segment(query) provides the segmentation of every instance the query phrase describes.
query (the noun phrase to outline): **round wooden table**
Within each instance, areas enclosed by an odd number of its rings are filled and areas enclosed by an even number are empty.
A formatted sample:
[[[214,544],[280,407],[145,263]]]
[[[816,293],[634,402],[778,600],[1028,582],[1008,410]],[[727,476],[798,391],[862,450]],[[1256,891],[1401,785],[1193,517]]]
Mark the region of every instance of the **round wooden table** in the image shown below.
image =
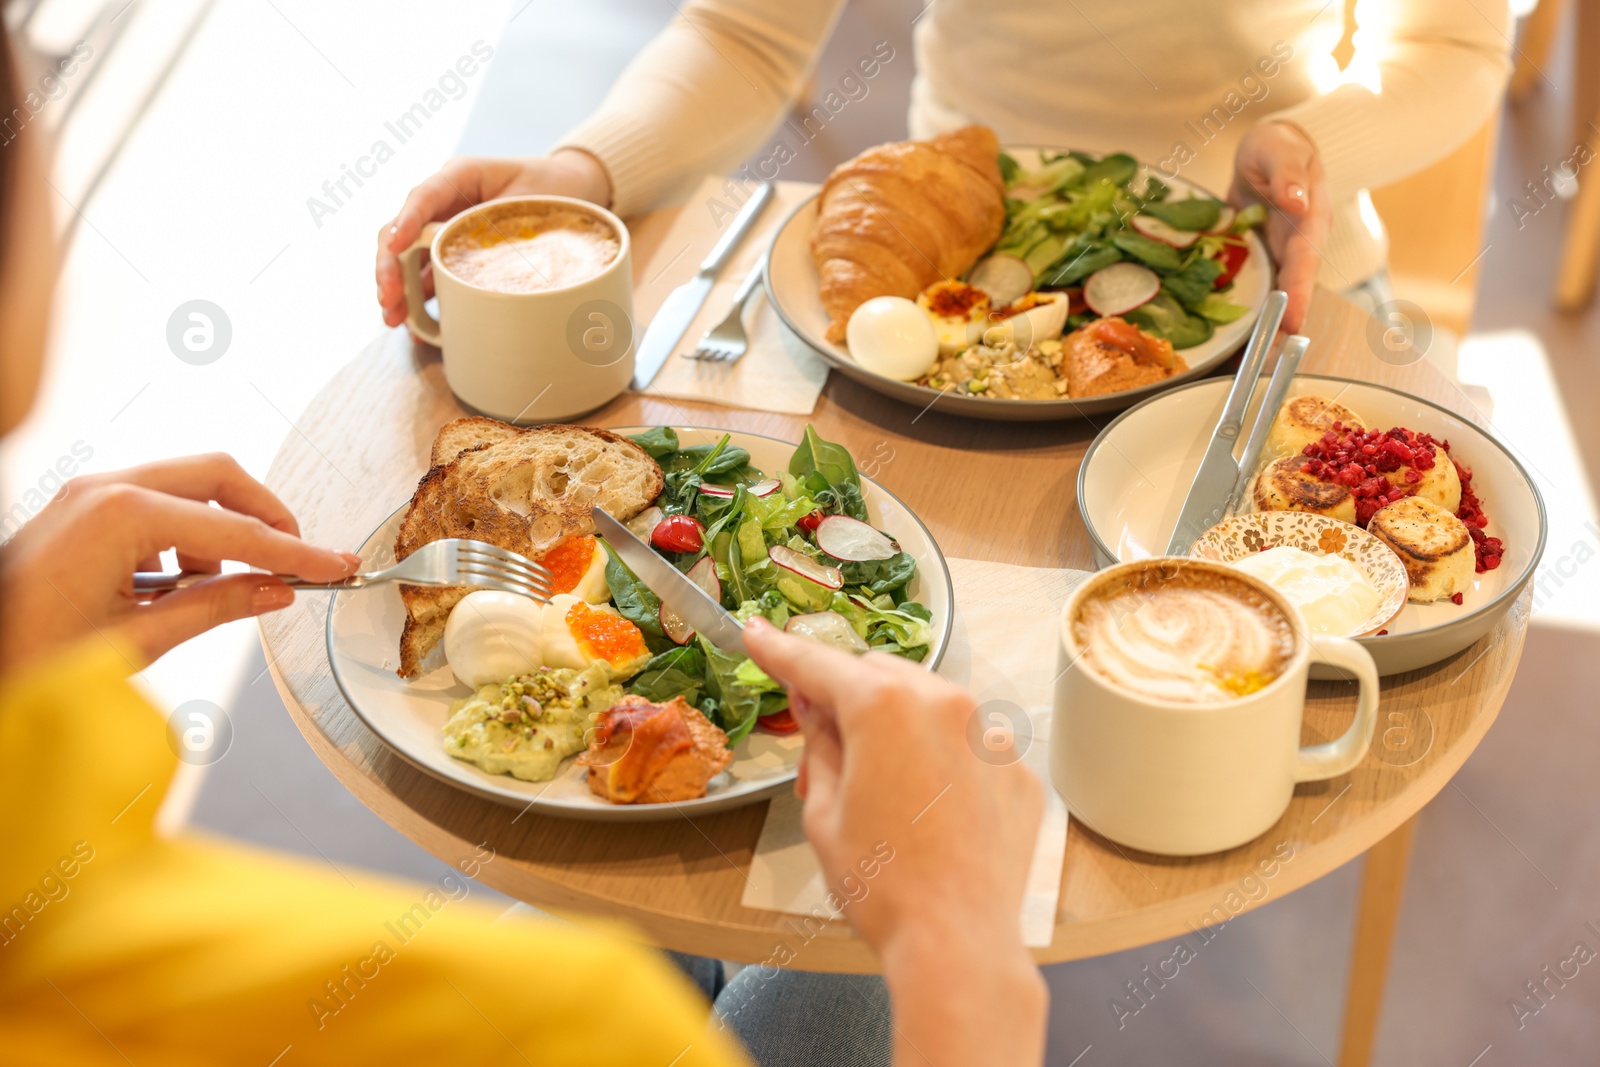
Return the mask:
[[[1427,670],[1387,678],[1375,747],[1356,771],[1332,781],[1300,785],[1281,822],[1256,842],[1221,854],[1176,860],[1123,849],[1075,821],[1070,831],[1053,942],[1035,953],[1041,964],[1095,956],[1190,933],[1275,899],[1369,852],[1347,1010],[1343,1063],[1364,1063],[1371,1042],[1415,814],[1446,784],[1484,736],[1506,696],[1522,648],[1529,602],[1527,593],[1488,638]],[[743,907],[744,875],[766,813],[766,803],[690,821],[607,825],[541,817],[468,795],[415,769],[380,743],[342,699],[328,668],[323,642],[328,598],[307,597],[261,622],[267,659],[287,708],[319,757],[356,796],[398,830],[446,862],[457,863],[487,841],[499,857],[480,876],[499,890],[542,907],[592,913],[627,921],[652,940],[673,949],[742,961],[762,961],[789,934],[793,916]],[[948,555],[1044,567],[1094,567],[1074,496],[1078,466],[1097,429],[1093,423],[987,423],[917,412],[833,374],[812,419],[824,437],[846,444],[857,457],[879,456],[874,476],[918,511]],[[353,549],[416,487],[437,427],[462,413],[443,382],[437,353],[391,331],[331,379],[298,422],[273,462],[268,482],[298,516],[306,539]],[[1473,409],[1454,386],[1427,362],[1399,368],[1376,359],[1366,341],[1367,316],[1335,295],[1318,292],[1305,331],[1313,340],[1305,370],[1361,378],[1399,387],[1465,414]],[[583,421],[596,425],[689,424],[749,431],[797,441],[808,419],[626,395]],[[871,951],[841,921],[827,925],[794,961],[807,969],[860,972],[876,969]],[[1306,744],[1331,739],[1344,730],[1354,709],[1353,685],[1314,682],[1304,730]]]

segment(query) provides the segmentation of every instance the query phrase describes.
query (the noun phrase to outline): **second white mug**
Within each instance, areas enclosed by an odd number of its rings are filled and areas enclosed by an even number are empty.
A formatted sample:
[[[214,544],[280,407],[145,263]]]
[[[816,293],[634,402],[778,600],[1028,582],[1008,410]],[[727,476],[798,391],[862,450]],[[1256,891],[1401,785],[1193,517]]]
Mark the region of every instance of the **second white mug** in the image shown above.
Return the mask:
[[[1197,855],[1236,847],[1267,831],[1286,810],[1296,783],[1331,778],[1354,769],[1366,753],[1376,721],[1380,685],[1372,657],[1353,640],[1317,635],[1314,645],[1296,608],[1267,584],[1219,563],[1160,558],[1117,565],[1088,578],[1063,608],[1050,746],[1051,778],[1071,812],[1097,833],[1132,848],[1168,855]],[[1219,702],[1182,702],[1157,699],[1114,683],[1086,663],[1073,624],[1086,601],[1131,578],[1157,590],[1164,578],[1186,569],[1216,572],[1254,589],[1290,622],[1294,635],[1293,651],[1275,678],[1252,693]],[[1359,682],[1356,718],[1342,736],[1325,744],[1301,747],[1299,742],[1310,663],[1330,663]]]

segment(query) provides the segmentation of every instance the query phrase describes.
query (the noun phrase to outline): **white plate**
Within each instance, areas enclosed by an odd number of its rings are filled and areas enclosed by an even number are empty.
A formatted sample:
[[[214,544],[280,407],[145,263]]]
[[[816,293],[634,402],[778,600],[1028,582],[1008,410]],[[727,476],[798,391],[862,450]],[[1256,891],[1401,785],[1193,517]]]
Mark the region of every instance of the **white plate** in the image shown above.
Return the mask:
[[[452,702],[470,696],[471,689],[458,681],[437,651],[424,662],[424,671],[408,682],[397,675],[398,641],[406,613],[396,585],[389,585],[366,591],[335,593],[327,625],[327,652],[333,675],[346,700],[372,731],[402,757],[423,771],[481,797],[543,814],[595,820],[646,821],[707,813],[756,802],[786,787],[795,778],[802,743],[799,734],[776,735],[757,729],[734,746],[735,760],[724,774],[713,780],[706,797],[677,804],[613,805],[590,792],[582,770],[569,759],[554,779],[537,784],[487,772],[444,753],[441,733]],[[926,605],[932,613],[933,646],[923,663],[931,670],[938,664],[950,639],[954,593],[945,561],[929,530],[899,499],[871,479],[862,476],[863,495],[872,524],[891,534],[919,565],[907,591],[910,597]],[[731,444],[747,449],[755,466],[769,472],[785,469],[796,445],[757,435],[731,432]],[[379,566],[392,562],[394,537],[406,507],[403,503],[361,546],[362,559]],[[687,427],[675,428],[685,446],[717,441],[724,431]],[[644,428],[617,428],[620,433],[636,433]]]
[[[1490,521],[1486,533],[1504,540],[1504,555],[1499,568],[1477,575],[1459,607],[1448,600],[1427,604],[1407,603],[1388,625],[1388,635],[1357,638],[1373,656],[1381,675],[1419,669],[1465,649],[1494,626],[1533,575],[1547,536],[1544,501],[1521,465],[1501,443],[1471,423],[1434,404],[1383,386],[1330,377],[1299,375],[1287,395],[1318,394],[1345,404],[1374,426],[1410,428],[1450,442],[1453,456],[1473,471],[1473,483]],[[1222,377],[1185,386],[1130,409],[1103,429],[1091,445],[1080,468],[1078,486],[1079,514],[1090,534],[1098,566],[1163,554],[1182,507],[1185,487],[1191,485],[1233,380]],[[1244,424],[1250,425],[1265,387],[1257,389]]]
[[[1250,253],[1235,280],[1229,299],[1248,308],[1243,316],[1231,323],[1219,325],[1206,343],[1178,351],[1191,369],[1164,381],[1108,395],[1083,399],[1033,400],[1004,400],[960,395],[882,376],[857,364],[844,346],[825,340],[829,319],[820,299],[819,276],[811,258],[810,242],[818,214],[815,196],[794,210],[772,241],[765,280],[769,300],[784,323],[835,368],[879,393],[925,409],[937,399],[939,411],[995,420],[1030,421],[1069,419],[1122,410],[1148,397],[1182,383],[1202,377],[1232,355],[1245,341],[1272,283],[1273,273],[1268,252],[1253,230],[1248,236]],[[1004,150],[1026,169],[1038,166],[1040,148],[1007,146]],[[1215,195],[1192,183],[1159,175],[1178,194]],[[1139,189],[1152,172],[1144,165],[1132,183]]]

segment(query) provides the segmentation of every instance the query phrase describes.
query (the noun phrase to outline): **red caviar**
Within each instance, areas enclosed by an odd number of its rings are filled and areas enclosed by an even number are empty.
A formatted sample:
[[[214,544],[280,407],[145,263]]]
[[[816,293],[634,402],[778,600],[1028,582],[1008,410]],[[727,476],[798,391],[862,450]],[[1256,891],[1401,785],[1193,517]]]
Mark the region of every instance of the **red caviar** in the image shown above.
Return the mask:
[[[595,536],[570,537],[548,551],[539,561],[551,574],[552,593],[561,593],[573,591],[591,564],[594,554],[599,549]]]
[[[567,627],[584,652],[589,656],[603,660],[616,669],[639,659],[648,652],[641,633],[631,621],[610,613],[596,610],[588,604],[580,601],[572,606],[564,616]]]

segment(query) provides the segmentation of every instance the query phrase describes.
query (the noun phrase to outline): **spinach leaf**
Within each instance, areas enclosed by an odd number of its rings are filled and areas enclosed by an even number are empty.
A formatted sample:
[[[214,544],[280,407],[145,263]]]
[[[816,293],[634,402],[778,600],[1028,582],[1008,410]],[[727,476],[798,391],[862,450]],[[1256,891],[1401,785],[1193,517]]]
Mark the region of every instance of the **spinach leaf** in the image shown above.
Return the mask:
[[[1182,261],[1177,250],[1171,246],[1131,231],[1120,231],[1110,236],[1112,243],[1129,256],[1162,273],[1175,272],[1181,267]]]
[[[1148,204],[1163,201],[1170,193],[1170,188],[1158,178],[1153,176],[1148,179],[1142,198],[1143,203]]]
[[[868,521],[867,512],[859,485],[851,483],[845,483],[816,491],[815,496],[816,503],[826,512],[845,514],[864,522]]]
[[[1154,299],[1122,316],[1127,321],[1147,331],[1170,341],[1177,350],[1192,347],[1209,339],[1213,331],[1212,323],[1203,317],[1188,314],[1182,304],[1164,287]]]
[[[651,457],[658,460],[678,450],[680,442],[675,431],[669,427],[655,427],[640,434],[631,436],[630,440],[641,446]]]
[[[701,637],[696,639],[707,660],[706,692],[715,702],[718,724],[726,732],[730,748],[750,732],[760,712],[762,693],[776,688],[776,683],[769,680],[770,687],[764,688],[739,679],[738,670],[745,657],[725,652]]]
[[[669,463],[663,467],[669,473],[692,471],[703,476],[718,476],[726,474],[750,463],[750,455],[745,449],[728,444],[729,437],[725,434],[723,439],[713,444],[702,444],[681,448],[671,455]]]
[[[862,586],[870,596],[880,596],[903,588],[916,572],[916,561],[910,554],[903,551],[888,559],[865,561],[843,561],[836,563],[847,586]]]
[[[1143,213],[1159,219],[1180,230],[1193,232],[1206,229],[1216,224],[1220,216],[1222,205],[1220,201],[1198,198],[1147,203]]]
[[[1138,168],[1137,161],[1130,155],[1123,153],[1113,153],[1087,166],[1082,175],[1082,186],[1089,187],[1102,180],[1116,186],[1124,185],[1132,179]]]
[[[1081,247],[1069,248],[1069,253],[1046,269],[1037,279],[1037,285],[1061,288],[1074,285],[1094,272],[1123,259],[1122,252],[1114,246],[1097,242],[1090,242]]]
[[[638,627],[648,637],[665,637],[659,620],[660,598],[639,580],[609,545],[605,545],[608,557],[605,568],[607,584],[613,601],[619,613]]]
[[[851,454],[844,446],[823,440],[816,432],[813,425],[808,424],[801,443],[790,458],[789,471],[798,478],[805,479],[813,473],[820,474],[828,486],[837,487],[843,484],[859,486],[859,479]]]
[[[691,704],[696,704],[704,688],[706,667],[704,654],[694,645],[672,648],[653,657],[628,686],[628,691],[653,702],[664,703],[680,695]]]
[[[1169,275],[1163,281],[1164,288],[1168,291],[1190,312],[1199,313],[1206,299],[1214,293],[1214,281],[1222,272],[1223,266],[1220,261],[1202,256],[1196,256],[1179,271]]]

